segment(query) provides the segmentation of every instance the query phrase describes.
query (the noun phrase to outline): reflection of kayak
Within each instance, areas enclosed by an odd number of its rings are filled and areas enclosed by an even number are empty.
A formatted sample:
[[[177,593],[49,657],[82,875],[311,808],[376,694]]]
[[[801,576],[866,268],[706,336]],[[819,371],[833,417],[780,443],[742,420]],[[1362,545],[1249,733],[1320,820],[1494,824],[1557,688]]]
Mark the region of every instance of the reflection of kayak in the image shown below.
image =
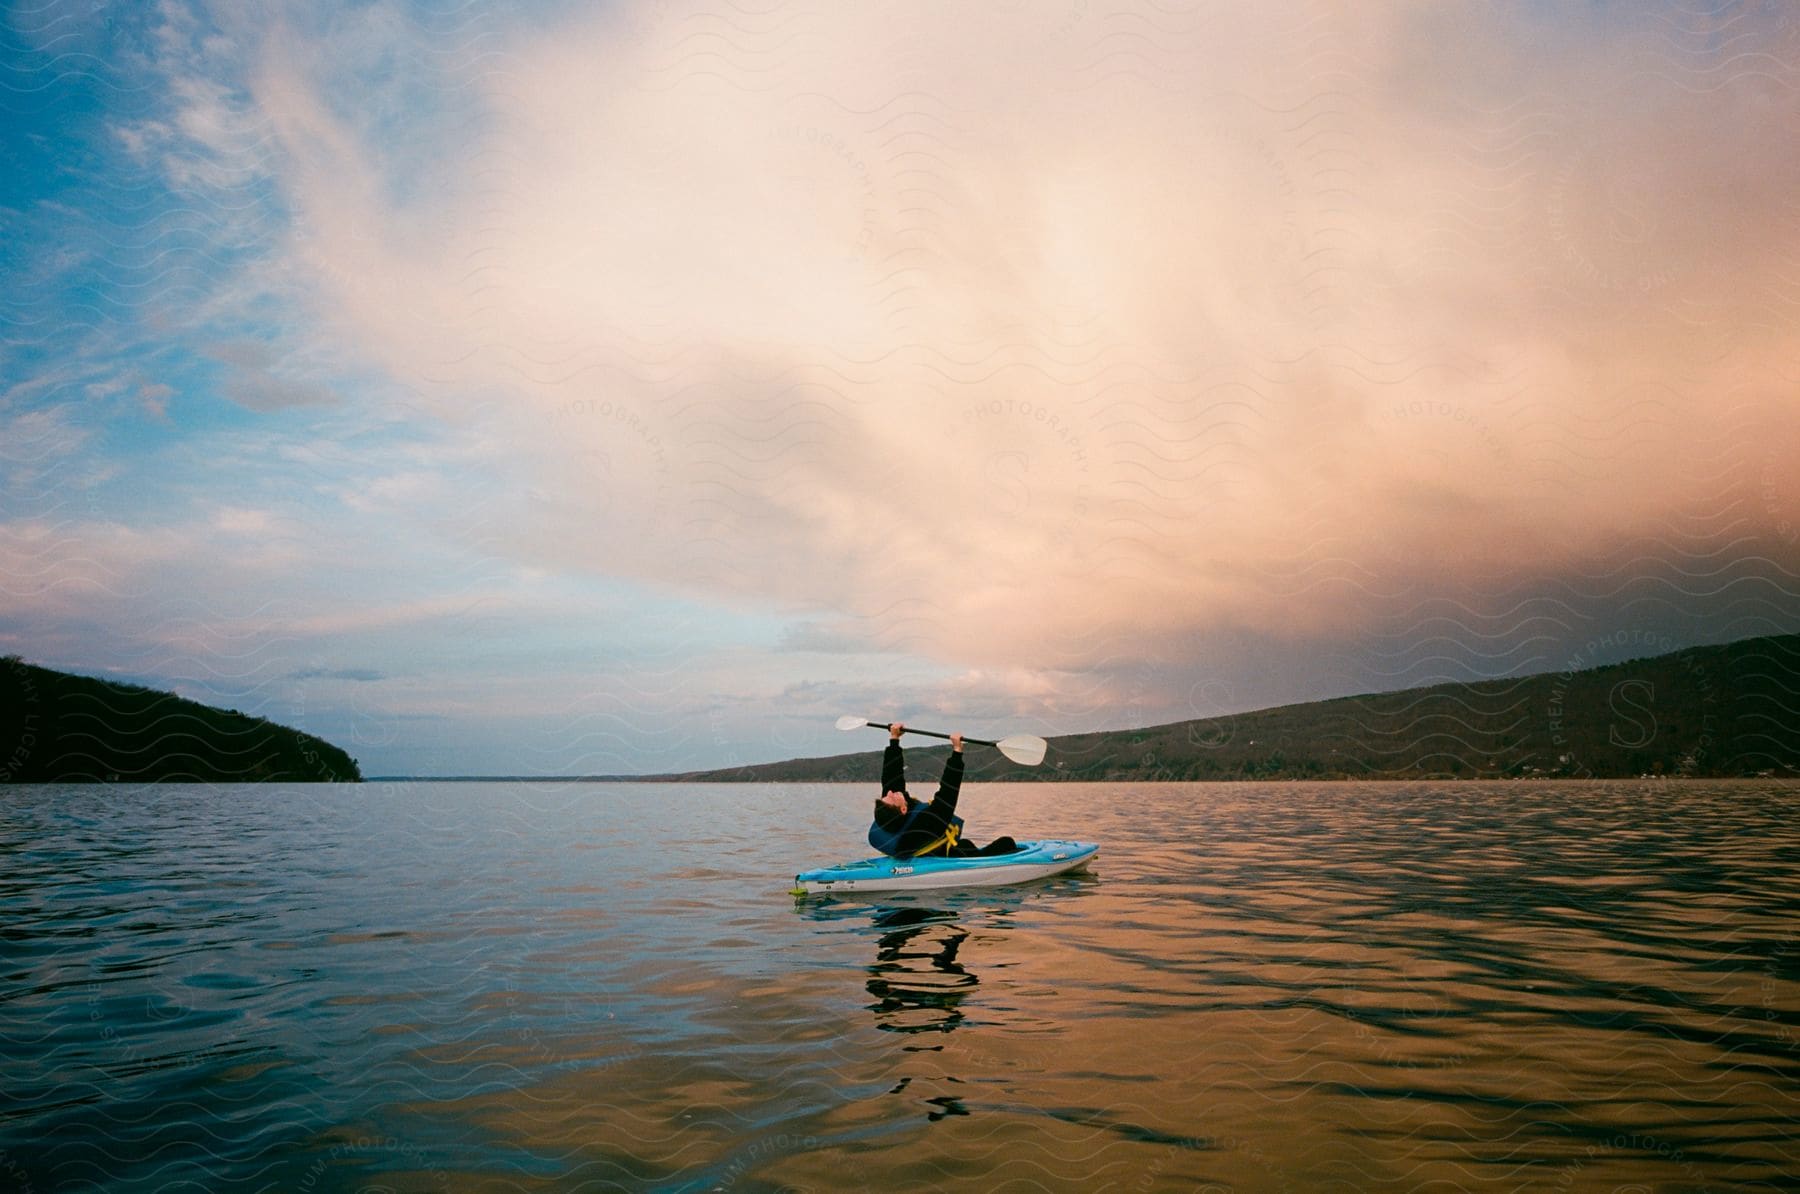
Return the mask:
[[[1056,840],[1022,842],[1019,852],[989,857],[923,857],[900,859],[883,856],[800,873],[795,878],[795,894],[856,891],[883,891],[998,886],[1028,882],[1084,867],[1098,854],[1098,844]]]

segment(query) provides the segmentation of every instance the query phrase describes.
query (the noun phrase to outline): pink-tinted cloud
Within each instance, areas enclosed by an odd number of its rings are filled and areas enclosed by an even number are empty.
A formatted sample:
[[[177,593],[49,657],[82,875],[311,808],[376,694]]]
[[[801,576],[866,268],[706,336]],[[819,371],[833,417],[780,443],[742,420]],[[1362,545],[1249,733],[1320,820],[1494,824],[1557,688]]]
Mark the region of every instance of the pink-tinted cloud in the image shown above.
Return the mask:
[[[510,554],[794,616],[793,647],[918,651],[1034,687],[1033,669],[1096,667],[1222,627],[1281,639],[1354,634],[1424,599],[1506,603],[1517,576],[1580,572],[1635,540],[1792,552],[1794,430],[1800,252],[1800,158],[1783,148],[1800,116],[1792,30],[1777,17],[1724,30],[1576,26],[1511,10],[1397,6],[1349,17],[1334,6],[1045,14],[1034,7],[866,5],[758,12],[662,4],[517,36],[490,65],[462,58],[454,81],[481,109],[425,190],[393,173],[392,128],[336,100],[332,44],[272,38],[252,84],[297,221],[292,263],[342,340],[451,417],[476,409],[497,428],[496,450],[536,479],[490,512]]]

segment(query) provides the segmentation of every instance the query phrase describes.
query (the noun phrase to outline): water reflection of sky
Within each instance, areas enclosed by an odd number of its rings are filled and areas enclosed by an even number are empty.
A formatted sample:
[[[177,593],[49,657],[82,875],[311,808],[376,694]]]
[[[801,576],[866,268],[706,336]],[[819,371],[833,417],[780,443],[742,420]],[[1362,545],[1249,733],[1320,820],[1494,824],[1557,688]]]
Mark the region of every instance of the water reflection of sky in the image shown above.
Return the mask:
[[[352,792],[0,794],[0,894],[17,994],[0,1005],[11,1103],[0,1146],[36,1189],[103,1180],[109,1191],[267,1182],[273,1188],[809,1189],[1115,1187],[1583,1189],[1768,1186],[1790,1170],[1800,1004],[1794,786],[1638,784],[1074,786],[1052,793],[980,789],[984,812],[1047,834],[1089,833],[1108,847],[1098,871],[1007,890],[821,896],[795,902],[785,891],[795,864],[840,857],[864,802],[780,836],[745,831],[822,798],[805,788],[581,790],[444,785],[385,802]]]

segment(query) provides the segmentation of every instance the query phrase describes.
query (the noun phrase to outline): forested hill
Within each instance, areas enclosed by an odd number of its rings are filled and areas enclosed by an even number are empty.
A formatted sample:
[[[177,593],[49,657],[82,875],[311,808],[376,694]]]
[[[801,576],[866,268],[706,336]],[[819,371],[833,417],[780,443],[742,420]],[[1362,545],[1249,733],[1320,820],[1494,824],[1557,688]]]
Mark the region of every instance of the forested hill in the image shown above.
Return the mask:
[[[212,782],[269,781],[360,782],[358,763],[341,749],[317,737],[255,717],[211,707],[151,689],[75,675],[35,666],[11,655],[0,662],[0,782],[187,781]]]
[[[1343,698],[1140,729],[1051,737],[1046,761],[1038,768],[1017,767],[989,748],[968,747],[970,777],[985,780],[1229,780],[1695,776],[1800,776],[1800,634],[1695,648],[1609,666]],[[709,781],[877,781],[879,750],[659,778]],[[909,770],[915,776],[934,779],[943,750],[908,746]]]

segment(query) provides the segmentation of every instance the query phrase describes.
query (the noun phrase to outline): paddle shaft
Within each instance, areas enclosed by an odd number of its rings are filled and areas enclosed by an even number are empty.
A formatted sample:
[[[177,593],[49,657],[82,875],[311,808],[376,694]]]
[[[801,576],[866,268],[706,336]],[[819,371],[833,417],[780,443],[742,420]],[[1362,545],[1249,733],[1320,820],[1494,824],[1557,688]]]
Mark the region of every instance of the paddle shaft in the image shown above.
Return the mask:
[[[935,731],[918,729],[908,726],[904,728],[903,733],[918,734],[948,740],[952,735]],[[963,743],[992,746],[998,746],[998,742],[971,737],[964,735]],[[870,728],[890,729],[889,724],[867,721],[866,723]]]

